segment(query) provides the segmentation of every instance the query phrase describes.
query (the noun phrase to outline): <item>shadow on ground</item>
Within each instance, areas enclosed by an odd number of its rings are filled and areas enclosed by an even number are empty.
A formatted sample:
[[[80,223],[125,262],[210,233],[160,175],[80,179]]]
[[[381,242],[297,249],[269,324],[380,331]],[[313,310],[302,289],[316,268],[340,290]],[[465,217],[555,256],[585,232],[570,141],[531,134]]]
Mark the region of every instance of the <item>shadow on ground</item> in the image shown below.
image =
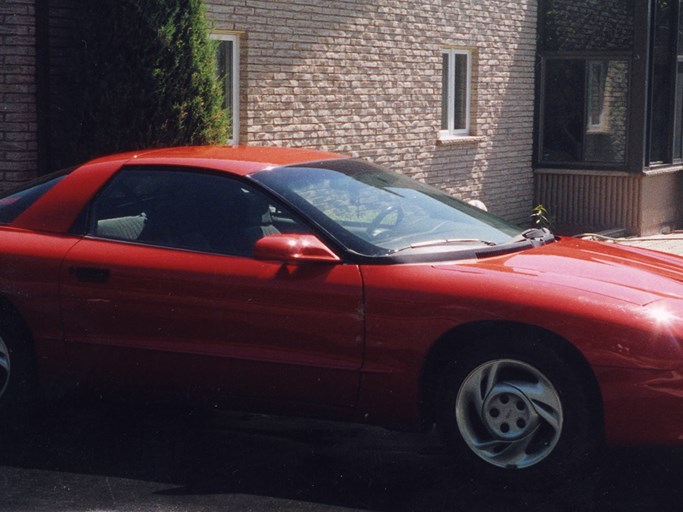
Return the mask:
[[[193,414],[186,411],[154,410],[105,405],[68,406],[52,413],[48,425],[20,442],[0,441],[0,510],[25,511],[125,511],[284,510],[309,511],[325,510],[422,511],[453,510],[462,511],[495,510],[499,511],[678,510],[683,499],[680,477],[683,472],[683,452],[658,449],[608,451],[600,467],[578,482],[568,482],[559,490],[527,492],[512,488],[495,489],[470,478],[445,456],[435,435],[402,434],[371,427],[233,413]]]

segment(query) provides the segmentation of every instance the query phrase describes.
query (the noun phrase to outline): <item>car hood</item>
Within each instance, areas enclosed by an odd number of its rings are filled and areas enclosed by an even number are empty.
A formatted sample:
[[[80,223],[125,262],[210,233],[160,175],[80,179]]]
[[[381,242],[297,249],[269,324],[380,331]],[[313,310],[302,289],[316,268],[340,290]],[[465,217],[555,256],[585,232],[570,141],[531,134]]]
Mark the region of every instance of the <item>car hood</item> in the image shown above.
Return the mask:
[[[677,256],[610,243],[592,242],[570,238],[561,238],[555,243],[498,257],[484,258],[468,264],[482,272],[505,272],[545,285],[571,290],[578,294],[588,293],[643,306],[661,299],[674,299],[683,300],[683,259]],[[436,265],[443,270],[457,270],[461,265]]]

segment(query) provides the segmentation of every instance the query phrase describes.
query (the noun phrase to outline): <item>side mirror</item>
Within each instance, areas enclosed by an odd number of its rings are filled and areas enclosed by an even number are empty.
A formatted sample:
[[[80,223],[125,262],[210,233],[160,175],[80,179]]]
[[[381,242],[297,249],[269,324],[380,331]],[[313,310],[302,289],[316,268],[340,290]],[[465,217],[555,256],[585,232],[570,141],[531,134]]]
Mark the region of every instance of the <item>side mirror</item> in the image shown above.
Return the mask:
[[[306,234],[278,234],[274,235],[269,235],[258,240],[254,247],[254,257],[259,260],[280,261],[284,263],[315,262],[320,263],[335,263],[341,261],[339,257],[334,253],[314,235]]]

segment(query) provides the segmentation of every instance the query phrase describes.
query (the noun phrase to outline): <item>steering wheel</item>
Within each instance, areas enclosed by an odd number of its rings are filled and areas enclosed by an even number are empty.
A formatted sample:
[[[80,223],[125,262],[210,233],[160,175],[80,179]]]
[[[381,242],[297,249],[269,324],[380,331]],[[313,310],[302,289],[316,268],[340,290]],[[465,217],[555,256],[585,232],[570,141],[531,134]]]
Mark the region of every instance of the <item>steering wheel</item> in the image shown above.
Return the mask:
[[[372,237],[377,236],[378,233],[374,233],[380,226],[382,222],[385,218],[393,213],[396,213],[396,219],[391,227],[398,225],[403,220],[404,216],[404,212],[402,208],[397,205],[391,205],[386,208],[378,214],[376,216],[370,223],[366,230],[367,234]]]

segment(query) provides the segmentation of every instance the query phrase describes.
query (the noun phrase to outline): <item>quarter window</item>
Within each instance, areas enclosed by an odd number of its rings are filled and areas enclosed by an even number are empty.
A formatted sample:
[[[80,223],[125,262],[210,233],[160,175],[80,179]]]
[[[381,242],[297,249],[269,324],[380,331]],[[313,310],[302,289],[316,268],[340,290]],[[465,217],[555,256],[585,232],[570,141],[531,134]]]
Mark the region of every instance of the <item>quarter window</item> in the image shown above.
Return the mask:
[[[0,196],[0,225],[9,224],[15,220],[39,199],[67,175],[69,171],[61,171],[31,182],[23,186],[19,189],[12,190]]]
[[[441,136],[462,136],[470,134],[471,61],[471,54],[470,50],[451,49],[442,51],[442,79]]]

